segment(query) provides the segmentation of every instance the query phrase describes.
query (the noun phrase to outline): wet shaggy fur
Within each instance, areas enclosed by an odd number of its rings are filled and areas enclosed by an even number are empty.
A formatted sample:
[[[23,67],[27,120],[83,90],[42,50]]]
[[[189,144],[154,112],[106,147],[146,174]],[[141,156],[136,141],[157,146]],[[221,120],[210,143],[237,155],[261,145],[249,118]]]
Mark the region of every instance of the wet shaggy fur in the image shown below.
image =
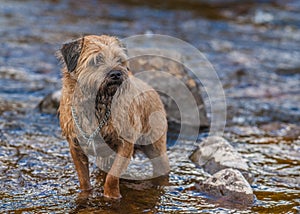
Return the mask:
[[[101,130],[100,133],[106,144],[117,154],[107,174],[104,186],[104,196],[111,198],[117,198],[121,197],[119,187],[119,178],[126,169],[137,145],[152,161],[154,171],[154,175],[162,175],[168,173],[169,169],[168,159],[166,153],[166,140],[167,124],[165,111],[163,105],[157,92],[144,82],[134,77],[129,70],[127,59],[126,50],[117,38],[105,35],[99,36],[90,35],[92,36],[85,36],[74,41],[63,45],[61,49],[61,58],[64,63],[62,83],[63,81],[62,95],[59,108],[60,114],[60,124],[63,134],[69,143],[70,151],[79,179],[81,189],[87,191],[91,189],[89,173],[87,150],[83,148],[82,139],[73,119],[71,111],[71,106],[75,107],[82,129],[87,133],[92,133],[103,119],[106,112],[110,109],[111,113],[108,121]],[[96,140],[95,144],[100,143]]]

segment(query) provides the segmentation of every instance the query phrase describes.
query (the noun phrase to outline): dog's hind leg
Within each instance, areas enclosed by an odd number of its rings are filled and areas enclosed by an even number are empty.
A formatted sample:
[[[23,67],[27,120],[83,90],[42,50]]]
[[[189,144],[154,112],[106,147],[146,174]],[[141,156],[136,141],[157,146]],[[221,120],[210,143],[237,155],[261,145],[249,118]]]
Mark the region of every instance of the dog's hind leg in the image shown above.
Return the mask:
[[[162,137],[152,144],[144,145],[141,148],[141,149],[147,157],[151,160],[153,167],[153,176],[156,177],[166,175],[169,173],[170,169],[168,157],[166,151],[166,135],[163,135]]]

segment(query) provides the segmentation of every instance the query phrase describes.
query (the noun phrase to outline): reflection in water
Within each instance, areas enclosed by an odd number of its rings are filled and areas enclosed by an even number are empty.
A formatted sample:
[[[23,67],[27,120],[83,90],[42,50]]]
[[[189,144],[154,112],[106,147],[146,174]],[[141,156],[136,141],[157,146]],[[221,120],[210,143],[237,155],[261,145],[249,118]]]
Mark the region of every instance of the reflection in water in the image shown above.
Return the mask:
[[[78,193],[76,200],[76,207],[71,211],[75,213],[80,212],[88,212],[94,210],[100,210],[113,213],[129,213],[138,212],[136,213],[145,212],[156,212],[159,210],[157,206],[161,199],[165,193],[164,186],[168,186],[168,177],[154,179],[142,181],[131,181],[121,180],[120,188],[122,195],[122,199],[118,200],[111,200],[103,197],[103,193],[102,195],[105,174],[98,171],[96,177],[97,181],[96,186],[92,192],[84,193]]]
[[[221,212],[230,213],[237,212],[242,213],[257,212],[262,213],[299,212],[300,200],[300,145],[299,132],[300,110],[299,84],[300,32],[300,4],[298,0],[282,1],[230,1],[231,3],[217,1],[153,1],[150,6],[132,1],[66,1],[68,0],[36,2],[38,1],[2,1],[0,11],[0,118],[0,212],[89,212],[98,211],[114,213],[167,212],[183,212],[188,213],[203,210],[208,213]],[[248,161],[255,180],[252,185],[257,199],[253,207],[239,208],[211,199],[195,190],[195,184],[205,179],[208,175],[201,169],[196,167],[188,158],[197,145],[190,141],[188,136],[176,142],[176,131],[169,130],[169,155],[172,169],[167,184],[150,181],[121,181],[122,201],[109,201],[102,197],[104,176],[91,164],[93,191],[87,198],[79,193],[77,177],[69,153],[67,142],[62,138],[56,116],[39,113],[36,107],[42,97],[60,87],[60,67],[55,55],[61,43],[84,34],[110,34],[123,37],[146,32],[150,32],[174,36],[189,42],[206,54],[215,67],[224,86],[228,105],[228,123],[225,135]],[[200,141],[206,134],[205,130],[199,137]]]

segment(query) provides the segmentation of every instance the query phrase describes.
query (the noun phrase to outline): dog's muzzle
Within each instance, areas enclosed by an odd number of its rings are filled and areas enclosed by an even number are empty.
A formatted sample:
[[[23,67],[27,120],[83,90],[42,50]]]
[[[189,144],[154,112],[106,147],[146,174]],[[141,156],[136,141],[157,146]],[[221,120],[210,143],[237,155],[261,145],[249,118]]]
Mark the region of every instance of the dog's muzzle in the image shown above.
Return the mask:
[[[121,70],[113,69],[115,70],[112,70],[108,72],[106,77],[108,81],[107,86],[117,86],[121,85],[124,80],[125,78],[126,80],[126,74]]]
[[[109,72],[108,75],[111,80],[118,80],[122,79],[123,74],[122,73],[120,70],[113,70]]]

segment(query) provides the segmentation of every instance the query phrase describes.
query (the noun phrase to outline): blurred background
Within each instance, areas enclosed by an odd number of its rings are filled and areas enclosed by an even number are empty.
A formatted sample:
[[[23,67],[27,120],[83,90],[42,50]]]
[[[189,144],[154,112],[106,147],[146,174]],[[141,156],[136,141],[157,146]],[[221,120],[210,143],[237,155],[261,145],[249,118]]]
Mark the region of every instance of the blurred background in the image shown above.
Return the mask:
[[[168,212],[195,212],[201,210],[206,212],[275,213],[296,213],[300,211],[300,81],[300,1],[296,0],[172,0],[161,1],[115,0],[103,0],[69,1],[65,0],[27,1],[0,0],[0,178],[0,212],[88,212],[98,210],[113,213]],[[187,139],[170,148],[172,168],[169,185],[153,189],[149,187],[147,182],[135,183],[129,182],[122,184],[121,191],[126,192],[121,202],[108,202],[101,197],[102,179],[95,167],[91,165],[93,185],[99,188],[87,201],[81,201],[78,197],[78,181],[69,153],[67,143],[61,136],[56,114],[41,113],[37,107],[40,101],[48,94],[61,88],[60,71],[61,66],[56,57],[56,52],[62,43],[87,34],[110,34],[121,38],[144,33],[164,34],[179,38],[191,44],[203,52],[216,70],[225,90],[228,112],[227,125],[224,136],[232,142],[234,147],[249,160],[250,169],[256,179],[252,185],[257,200],[252,207],[241,208],[229,206],[211,200],[194,189],[194,184],[208,176],[188,159],[188,155],[195,149],[195,145]],[[199,139],[206,135],[205,131],[199,135]]]

